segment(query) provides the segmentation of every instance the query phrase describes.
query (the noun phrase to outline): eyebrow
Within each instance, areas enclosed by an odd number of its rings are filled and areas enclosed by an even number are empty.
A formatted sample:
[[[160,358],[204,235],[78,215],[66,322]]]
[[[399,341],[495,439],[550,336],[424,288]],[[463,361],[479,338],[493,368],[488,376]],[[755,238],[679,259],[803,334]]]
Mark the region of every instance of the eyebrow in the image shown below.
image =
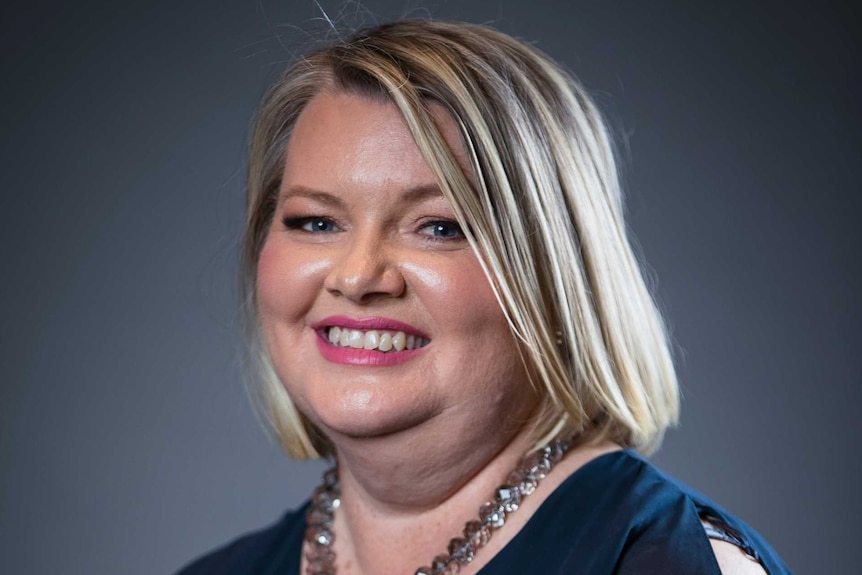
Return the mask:
[[[343,206],[344,202],[336,195],[323,191],[299,185],[295,185],[282,188],[279,194],[280,198],[284,200],[295,197],[305,198],[317,201],[321,203],[336,206]]]
[[[282,200],[297,197],[306,198],[337,207],[343,207],[346,203],[337,195],[323,190],[319,190],[301,185],[291,185],[283,188],[279,194]],[[428,183],[406,188],[401,190],[399,199],[403,201],[408,201],[412,203],[417,203],[424,200],[443,196],[441,189],[436,183]]]

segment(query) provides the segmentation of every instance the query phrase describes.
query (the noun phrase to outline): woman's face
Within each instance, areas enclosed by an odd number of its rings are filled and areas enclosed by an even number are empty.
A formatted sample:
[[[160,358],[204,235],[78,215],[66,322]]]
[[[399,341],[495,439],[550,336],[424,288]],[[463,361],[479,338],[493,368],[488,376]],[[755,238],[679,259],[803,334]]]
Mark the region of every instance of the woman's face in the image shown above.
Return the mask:
[[[523,423],[535,403],[515,342],[477,258],[455,222],[454,215],[394,105],[355,96],[325,93],[316,96],[300,115],[288,147],[276,212],[259,259],[257,297],[265,341],[278,375],[299,409],[331,438],[382,436],[424,426],[471,437]],[[441,131],[463,165],[467,165],[454,121],[439,109],[435,113]]]

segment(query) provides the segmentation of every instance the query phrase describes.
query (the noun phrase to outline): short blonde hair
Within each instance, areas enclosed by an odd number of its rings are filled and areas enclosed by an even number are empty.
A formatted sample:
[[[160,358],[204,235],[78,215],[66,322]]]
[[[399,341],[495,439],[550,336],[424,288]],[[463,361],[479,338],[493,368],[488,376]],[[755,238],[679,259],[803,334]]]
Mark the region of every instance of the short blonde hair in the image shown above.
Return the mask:
[[[610,439],[648,454],[658,446],[666,428],[677,421],[679,406],[678,387],[665,326],[647,286],[627,236],[619,180],[609,132],[595,104],[578,82],[540,51],[491,28],[461,23],[407,20],[381,25],[309,54],[293,64],[267,94],[259,110],[251,144],[248,173],[243,275],[248,334],[266,413],[284,449],[295,458],[311,458],[333,453],[331,443],[297,410],[274,371],[261,338],[255,298],[257,263],[273,214],[290,133],[305,105],[324,89],[390,102],[397,107],[474,249],[518,341],[531,381],[542,397],[541,411],[533,424],[536,444],[566,430],[579,433],[583,441]],[[473,173],[462,170],[437,128],[429,106],[440,105],[457,121]]]

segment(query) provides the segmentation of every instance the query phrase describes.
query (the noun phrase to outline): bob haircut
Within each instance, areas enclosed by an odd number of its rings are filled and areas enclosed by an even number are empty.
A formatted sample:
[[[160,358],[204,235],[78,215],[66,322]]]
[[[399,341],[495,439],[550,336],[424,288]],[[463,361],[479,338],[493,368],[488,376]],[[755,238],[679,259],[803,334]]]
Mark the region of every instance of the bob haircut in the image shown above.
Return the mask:
[[[561,432],[575,432],[581,442],[609,439],[647,454],[657,448],[666,428],[678,420],[679,392],[666,330],[627,237],[618,174],[608,130],[595,104],[576,80],[540,51],[491,28],[461,23],[404,20],[377,26],[315,51],[295,62],[269,91],[259,108],[250,148],[243,261],[244,308],[258,398],[283,448],[296,459],[333,455],[333,445],[296,408],[278,378],[261,338],[256,300],[256,267],[275,208],[288,140],[299,115],[314,96],[326,90],[390,103],[398,109],[478,258],[518,342],[531,382],[541,397],[540,411],[532,425],[537,447]],[[434,122],[431,105],[442,106],[456,121],[473,174],[462,170]]]

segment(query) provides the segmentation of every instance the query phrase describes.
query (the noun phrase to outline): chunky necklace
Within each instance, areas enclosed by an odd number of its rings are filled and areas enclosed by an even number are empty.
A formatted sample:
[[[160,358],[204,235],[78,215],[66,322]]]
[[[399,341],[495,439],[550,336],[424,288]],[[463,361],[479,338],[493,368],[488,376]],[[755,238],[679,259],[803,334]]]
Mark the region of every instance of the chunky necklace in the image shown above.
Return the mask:
[[[478,518],[467,522],[463,530],[463,537],[452,538],[448,545],[448,552],[435,556],[430,567],[421,567],[415,571],[415,575],[456,575],[462,566],[472,562],[479,549],[487,545],[493,533],[504,525],[508,516],[519,508],[523,499],[535,491],[539,483],[566,454],[573,445],[572,437],[555,439],[545,447],[527,455],[516,469],[510,473],[506,483],[495,490],[495,500],[486,502],[479,507]],[[322,484],[315,489],[310,506],[306,514],[307,527],[305,537],[308,546],[306,575],[335,575],[335,553],[332,547],[335,537],[333,529],[333,513],[340,505],[341,496],[337,468],[333,467],[324,473]]]

